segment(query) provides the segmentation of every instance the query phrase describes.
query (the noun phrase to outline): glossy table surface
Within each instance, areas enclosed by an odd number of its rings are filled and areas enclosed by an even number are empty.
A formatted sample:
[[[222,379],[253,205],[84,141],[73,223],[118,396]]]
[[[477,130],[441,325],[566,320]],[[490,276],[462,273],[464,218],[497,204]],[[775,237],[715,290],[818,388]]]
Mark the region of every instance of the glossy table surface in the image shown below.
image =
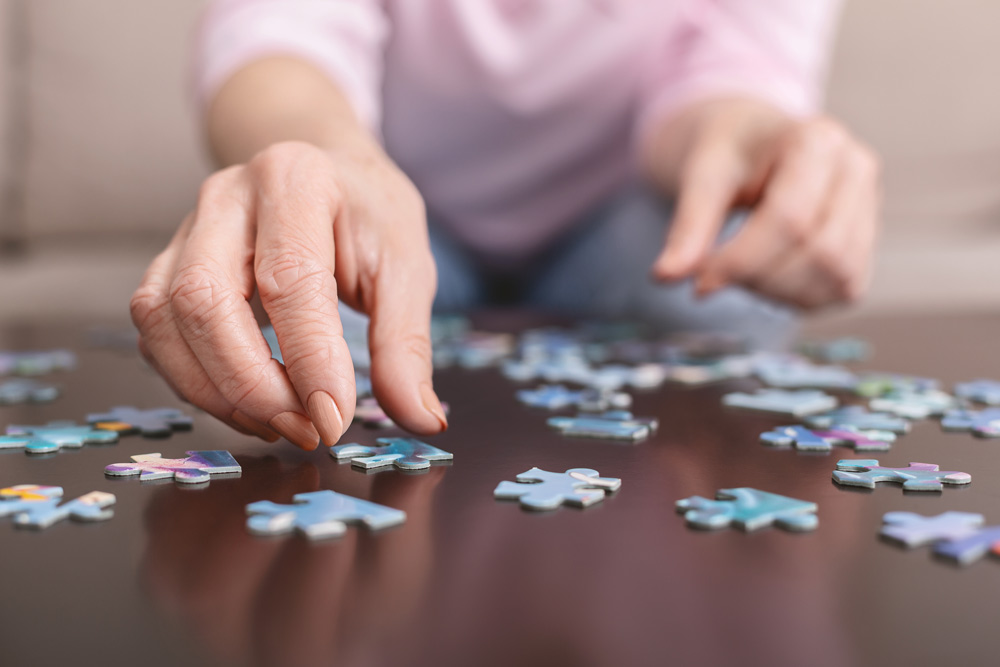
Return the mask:
[[[831,483],[835,460],[854,455],[843,447],[826,456],[771,449],[758,444],[759,433],[788,420],[722,408],[721,394],[756,384],[748,380],[699,388],[669,387],[636,395],[635,413],[660,417],[660,432],[638,445],[567,439],[547,429],[544,414],[515,403],[512,384],[493,371],[446,370],[438,374],[439,394],[452,405],[451,430],[428,441],[455,454],[454,463],[422,474],[364,473],[337,463],[324,451],[303,453],[284,441],[269,445],[241,436],[199,413],[193,431],[159,441],[129,436],[116,445],[90,446],[44,458],[0,450],[0,486],[28,483],[62,485],[70,498],[95,489],[117,494],[114,519],[97,525],[65,522],[39,533],[0,522],[0,665],[216,665],[768,665],[995,664],[1000,635],[995,626],[1000,563],[988,558],[965,569],[937,561],[924,549],[905,551],[877,538],[883,512],[963,510],[984,513],[989,524],[1000,523],[1000,442],[941,432],[938,423],[921,422],[881,458],[884,465],[929,462],[974,475],[970,487],[914,496],[894,487],[852,492]],[[0,337],[0,349],[70,346],[81,355],[78,370],[56,376],[65,394],[53,404],[0,408],[4,423],[42,423],[126,404],[148,407],[181,405],[133,353],[86,347],[83,323],[7,328]],[[934,376],[946,382],[1000,375],[995,346],[1000,337],[1000,316],[884,319],[843,329],[874,342],[877,356],[864,367]],[[406,524],[375,535],[353,528],[340,540],[311,544],[301,538],[256,538],[245,531],[244,505],[262,498],[287,503],[295,493],[328,488],[406,510]],[[791,534],[781,530],[700,532],[687,528],[673,506],[677,499],[736,486],[751,486],[819,503],[820,526],[813,534]],[[618,493],[595,507],[534,514],[491,497],[494,486],[533,466],[554,470],[587,466],[624,480]],[[230,449],[244,467],[241,478],[213,480],[205,489],[104,478],[103,467],[149,451],[173,457],[195,449]],[[369,443],[383,433],[354,426],[343,440]]]

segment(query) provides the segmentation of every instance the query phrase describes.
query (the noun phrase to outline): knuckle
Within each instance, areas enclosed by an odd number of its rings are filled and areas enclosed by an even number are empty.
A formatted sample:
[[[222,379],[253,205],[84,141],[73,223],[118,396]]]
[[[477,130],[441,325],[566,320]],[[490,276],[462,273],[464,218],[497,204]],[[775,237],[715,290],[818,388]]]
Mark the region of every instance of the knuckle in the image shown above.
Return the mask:
[[[157,326],[163,321],[168,303],[166,298],[158,287],[149,283],[145,283],[138,288],[132,296],[130,302],[130,312],[132,321],[139,331],[147,331]]]
[[[217,280],[209,268],[202,265],[192,265],[181,269],[175,276],[169,288],[169,302],[171,310],[178,320],[181,330],[191,335],[200,337],[208,333],[229,315],[233,304],[233,293]]]
[[[312,169],[325,162],[325,154],[317,147],[306,142],[296,141],[283,141],[272,144],[254,156],[250,161],[248,166],[256,176],[266,181],[278,179],[283,181],[287,173],[303,168]]]
[[[399,341],[401,348],[411,355],[419,359],[430,368],[432,361],[432,348],[430,340],[428,336],[414,332],[403,335]]]
[[[868,180],[877,184],[881,182],[882,170],[882,165],[880,156],[874,151],[868,147],[860,144],[855,151],[855,168],[860,171],[863,177]]]
[[[826,152],[833,151],[843,146],[847,139],[847,134],[844,128],[837,122],[827,117],[819,117],[805,122],[801,127],[798,138],[802,146],[808,149]]]
[[[265,365],[254,365],[237,369],[222,375],[216,379],[216,386],[219,392],[233,404],[237,406],[251,402],[251,397],[255,394],[263,396],[268,394],[262,391],[270,382]]]
[[[776,203],[773,208],[773,215],[782,227],[787,238],[797,245],[807,244],[812,235],[812,219],[803,208],[790,202],[785,201]]]
[[[225,198],[232,197],[235,186],[239,180],[242,167],[237,165],[216,172],[210,175],[203,181],[199,191],[198,202],[199,207],[209,206]]]
[[[265,258],[260,259],[255,271],[258,289],[262,301],[278,308],[294,303],[296,309],[308,308],[310,304],[318,307],[336,301],[336,285],[332,269],[310,254],[290,248],[286,248]]]

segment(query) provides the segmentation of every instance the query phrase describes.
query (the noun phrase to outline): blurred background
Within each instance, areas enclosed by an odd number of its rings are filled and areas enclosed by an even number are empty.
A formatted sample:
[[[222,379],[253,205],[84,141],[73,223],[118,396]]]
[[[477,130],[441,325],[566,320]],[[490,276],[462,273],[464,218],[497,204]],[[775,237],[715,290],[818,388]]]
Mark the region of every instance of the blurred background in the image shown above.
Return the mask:
[[[0,317],[127,319],[127,301],[148,263],[192,205],[209,165],[201,145],[187,78],[190,42],[204,0],[0,0],[0,244],[6,251],[0,258]],[[828,108],[883,154],[886,183],[886,223],[873,292],[863,305],[832,317],[873,317],[918,312],[971,312],[996,309],[1000,301],[1000,2],[994,0],[856,0],[846,5],[831,73]]]

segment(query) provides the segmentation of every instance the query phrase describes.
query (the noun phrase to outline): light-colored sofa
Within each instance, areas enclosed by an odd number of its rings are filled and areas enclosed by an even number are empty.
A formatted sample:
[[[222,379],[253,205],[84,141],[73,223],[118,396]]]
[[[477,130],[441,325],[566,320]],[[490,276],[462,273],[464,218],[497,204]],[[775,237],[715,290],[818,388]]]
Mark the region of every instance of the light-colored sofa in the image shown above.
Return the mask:
[[[200,181],[209,168],[201,148],[187,85],[187,62],[192,33],[204,0],[0,0],[0,165],[0,240],[27,243],[27,257],[0,257],[0,280],[5,286],[0,315],[124,314],[127,297],[149,259],[192,204]],[[980,308],[1000,305],[1000,137],[1000,40],[996,40],[1000,3],[994,0],[856,0],[847,6],[830,79],[829,106],[884,155],[887,191],[887,226],[873,293],[861,310],[871,313],[913,308]]]

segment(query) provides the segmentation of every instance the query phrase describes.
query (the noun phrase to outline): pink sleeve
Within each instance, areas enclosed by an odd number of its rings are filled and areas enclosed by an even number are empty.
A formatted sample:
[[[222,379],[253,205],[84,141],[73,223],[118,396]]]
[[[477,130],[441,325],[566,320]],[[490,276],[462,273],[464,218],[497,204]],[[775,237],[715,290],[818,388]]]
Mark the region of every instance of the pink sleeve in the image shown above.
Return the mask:
[[[388,33],[388,22],[380,0],[213,0],[202,20],[197,40],[196,77],[197,94],[202,104],[207,103],[231,75],[251,62],[270,55],[292,55],[313,63],[328,75],[349,99],[360,119],[376,133],[381,120],[381,84],[383,64],[383,50]]]
[[[686,0],[677,31],[665,37],[663,47],[649,70],[636,128],[641,135],[655,121],[698,99],[721,95],[746,95],[769,102],[794,115],[805,115],[816,111],[821,103],[826,67],[841,0]]]

